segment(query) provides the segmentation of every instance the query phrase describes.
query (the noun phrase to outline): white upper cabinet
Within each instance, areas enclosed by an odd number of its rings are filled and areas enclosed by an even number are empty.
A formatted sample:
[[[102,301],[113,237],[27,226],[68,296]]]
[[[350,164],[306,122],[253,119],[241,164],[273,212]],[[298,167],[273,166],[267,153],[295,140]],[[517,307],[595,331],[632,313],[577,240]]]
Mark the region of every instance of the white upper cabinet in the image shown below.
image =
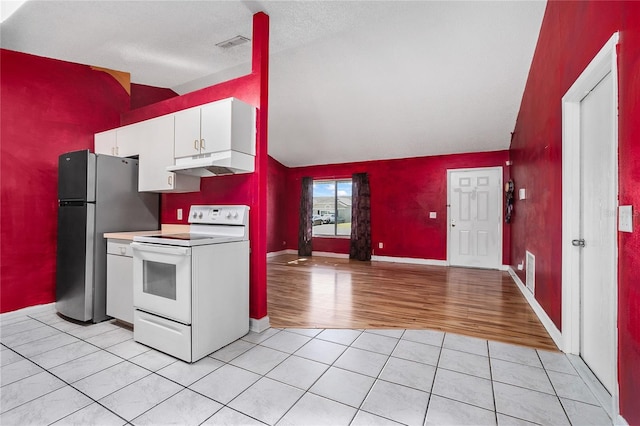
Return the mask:
[[[94,152],[97,154],[103,154],[108,155],[117,156],[117,135],[116,137],[117,129],[102,132],[94,134]]]
[[[136,123],[130,125],[107,131],[95,134],[94,139],[94,152],[97,154],[103,154],[121,157],[131,157],[139,154],[140,146],[140,141],[141,123]]]
[[[126,157],[139,156],[139,192],[192,192],[200,190],[200,176],[206,176],[233,173],[248,173],[254,171],[256,111],[253,106],[234,98],[229,98],[207,104],[95,134],[94,149],[95,153]],[[198,162],[195,168],[190,164],[194,161]]]
[[[175,113],[175,158],[197,155],[200,154],[202,144],[201,139],[200,125],[201,121],[201,108],[194,108],[185,110]]]
[[[117,138],[116,155],[120,157],[127,157],[139,155],[141,144],[141,137],[144,131],[143,128],[143,123],[136,123],[134,124],[128,125],[117,129]]]
[[[167,166],[173,165],[174,159],[173,145],[174,139],[174,115],[167,115],[139,123],[141,127],[140,138],[141,146],[139,157],[139,191],[144,192],[192,192],[200,190],[200,177],[174,173],[166,171]]]
[[[231,150],[242,152],[251,155],[255,155],[255,107],[234,98],[230,98],[175,113],[175,158],[180,158]]]

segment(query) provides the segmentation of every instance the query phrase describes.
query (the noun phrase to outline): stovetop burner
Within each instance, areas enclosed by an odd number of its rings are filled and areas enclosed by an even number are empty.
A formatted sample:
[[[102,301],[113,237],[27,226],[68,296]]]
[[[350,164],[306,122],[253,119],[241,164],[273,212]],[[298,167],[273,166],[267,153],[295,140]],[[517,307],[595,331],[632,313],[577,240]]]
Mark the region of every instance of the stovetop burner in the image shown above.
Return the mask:
[[[134,242],[140,242],[188,247],[193,246],[248,240],[248,207],[244,206],[191,206],[189,216],[190,232],[182,233],[139,236],[134,237]]]

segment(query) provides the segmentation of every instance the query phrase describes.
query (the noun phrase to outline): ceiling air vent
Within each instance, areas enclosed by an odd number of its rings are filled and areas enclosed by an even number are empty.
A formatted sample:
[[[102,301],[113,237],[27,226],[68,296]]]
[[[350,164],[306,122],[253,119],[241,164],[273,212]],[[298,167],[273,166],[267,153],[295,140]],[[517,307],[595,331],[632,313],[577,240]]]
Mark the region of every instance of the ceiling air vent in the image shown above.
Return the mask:
[[[226,49],[230,48],[249,42],[250,40],[249,38],[239,35],[238,35],[234,37],[216,44],[216,46]]]

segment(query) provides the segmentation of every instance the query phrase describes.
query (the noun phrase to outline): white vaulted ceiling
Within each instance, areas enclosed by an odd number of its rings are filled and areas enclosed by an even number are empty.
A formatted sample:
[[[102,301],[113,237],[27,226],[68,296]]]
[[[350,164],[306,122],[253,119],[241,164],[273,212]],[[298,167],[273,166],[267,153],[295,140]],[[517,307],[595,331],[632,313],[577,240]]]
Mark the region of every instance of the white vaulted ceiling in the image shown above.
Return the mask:
[[[29,1],[0,26],[2,48],[53,58],[130,72],[134,83],[170,88],[182,94],[250,72],[250,43],[225,50],[214,45],[239,34],[251,38],[252,14],[262,10],[270,16],[270,91],[269,154],[289,167],[308,165],[508,149],[546,4],[540,1],[94,1]]]

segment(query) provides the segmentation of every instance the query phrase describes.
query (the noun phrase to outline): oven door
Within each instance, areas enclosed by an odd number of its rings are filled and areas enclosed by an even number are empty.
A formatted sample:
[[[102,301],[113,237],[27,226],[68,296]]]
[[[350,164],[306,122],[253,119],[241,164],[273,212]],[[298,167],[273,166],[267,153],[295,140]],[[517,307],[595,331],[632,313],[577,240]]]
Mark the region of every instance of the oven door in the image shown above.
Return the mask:
[[[133,251],[133,286],[134,308],[189,325],[191,321],[191,248],[165,245],[139,243],[135,242],[131,244]]]

